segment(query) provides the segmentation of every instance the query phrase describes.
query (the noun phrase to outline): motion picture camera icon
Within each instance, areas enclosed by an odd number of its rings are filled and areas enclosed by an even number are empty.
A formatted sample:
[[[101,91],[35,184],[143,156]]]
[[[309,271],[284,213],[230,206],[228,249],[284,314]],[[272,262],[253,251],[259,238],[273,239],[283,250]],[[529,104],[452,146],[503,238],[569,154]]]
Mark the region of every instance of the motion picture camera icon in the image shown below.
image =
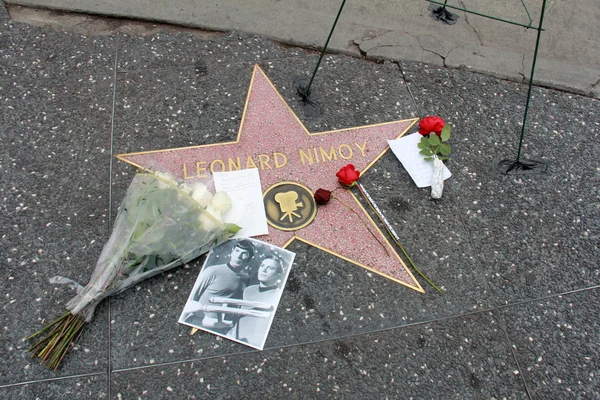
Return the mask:
[[[298,230],[305,227],[313,221],[316,215],[317,210],[317,206],[311,191],[307,188],[295,182],[280,182],[268,188],[263,197],[267,219],[267,221],[270,225],[279,230],[288,231]]]

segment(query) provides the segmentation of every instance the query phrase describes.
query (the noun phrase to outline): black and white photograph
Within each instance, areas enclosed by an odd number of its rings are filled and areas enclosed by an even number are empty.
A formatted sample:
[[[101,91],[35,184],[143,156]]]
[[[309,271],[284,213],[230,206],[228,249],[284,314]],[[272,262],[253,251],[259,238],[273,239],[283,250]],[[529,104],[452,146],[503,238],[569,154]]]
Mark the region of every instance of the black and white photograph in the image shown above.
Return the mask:
[[[293,252],[255,239],[244,238],[231,240],[213,249],[208,255],[180,317],[179,322],[247,345],[262,350],[272,323],[295,256]]]

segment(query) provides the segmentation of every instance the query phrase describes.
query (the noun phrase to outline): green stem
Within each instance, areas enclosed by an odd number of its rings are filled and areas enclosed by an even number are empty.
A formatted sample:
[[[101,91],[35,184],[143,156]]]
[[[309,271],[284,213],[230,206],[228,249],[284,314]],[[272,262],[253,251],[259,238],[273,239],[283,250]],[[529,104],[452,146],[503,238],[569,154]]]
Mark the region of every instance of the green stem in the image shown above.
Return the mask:
[[[70,311],[67,311],[60,317],[54,321],[48,324],[38,331],[26,338],[24,339],[26,340],[30,340],[35,337],[41,334],[51,328],[62,320],[66,318],[70,313]]]
[[[396,238],[380,215],[370,202],[368,197],[361,187],[360,185],[356,185],[361,193],[369,206],[374,213],[378,218],[385,228],[389,235],[395,243],[401,250],[413,269],[424,279],[437,291],[441,294],[443,293],[436,285],[419,270],[407,253],[403,247]]]
[[[363,224],[369,232],[379,243],[383,248],[388,256],[389,257],[390,255],[386,247],[376,236],[362,219],[359,214],[344,202],[335,196],[334,198],[347,208],[349,210],[355,214]]]

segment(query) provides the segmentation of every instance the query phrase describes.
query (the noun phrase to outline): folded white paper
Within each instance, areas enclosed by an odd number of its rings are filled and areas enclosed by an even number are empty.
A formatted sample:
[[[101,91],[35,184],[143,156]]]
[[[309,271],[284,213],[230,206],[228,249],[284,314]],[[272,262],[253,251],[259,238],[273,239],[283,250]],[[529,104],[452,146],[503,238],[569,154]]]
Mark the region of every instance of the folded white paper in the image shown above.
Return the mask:
[[[215,191],[224,191],[232,198],[232,208],[224,217],[225,222],[236,224],[243,228],[234,237],[248,237],[268,234],[268,228],[261,187],[260,179],[258,169],[255,168],[242,170],[226,172],[213,172]]]
[[[433,173],[433,161],[426,161],[424,156],[419,154],[420,150],[418,144],[423,136],[418,133],[414,133],[395,140],[388,140],[388,144],[393,152],[400,161],[415,183],[419,187],[426,187],[431,186]],[[444,166],[443,180],[445,180],[451,177],[451,172]]]

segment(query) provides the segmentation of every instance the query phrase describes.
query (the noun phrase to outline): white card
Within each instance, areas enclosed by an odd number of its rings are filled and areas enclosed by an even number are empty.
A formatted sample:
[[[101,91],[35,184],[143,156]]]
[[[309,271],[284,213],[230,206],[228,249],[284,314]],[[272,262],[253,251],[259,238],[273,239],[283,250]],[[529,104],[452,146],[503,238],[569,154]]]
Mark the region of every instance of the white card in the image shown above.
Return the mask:
[[[232,208],[224,217],[225,222],[236,224],[243,228],[235,235],[236,238],[243,237],[248,237],[268,234],[268,228],[261,187],[260,179],[258,169],[254,168],[241,170],[225,172],[213,172],[215,191],[224,191],[232,198]]]
[[[398,139],[392,140],[388,140],[388,144],[393,152],[400,161],[415,183],[419,188],[431,186],[433,173],[433,161],[426,161],[424,155],[419,154],[420,150],[418,144],[423,136],[417,132]],[[451,172],[444,166],[443,180],[445,180],[451,177]]]

